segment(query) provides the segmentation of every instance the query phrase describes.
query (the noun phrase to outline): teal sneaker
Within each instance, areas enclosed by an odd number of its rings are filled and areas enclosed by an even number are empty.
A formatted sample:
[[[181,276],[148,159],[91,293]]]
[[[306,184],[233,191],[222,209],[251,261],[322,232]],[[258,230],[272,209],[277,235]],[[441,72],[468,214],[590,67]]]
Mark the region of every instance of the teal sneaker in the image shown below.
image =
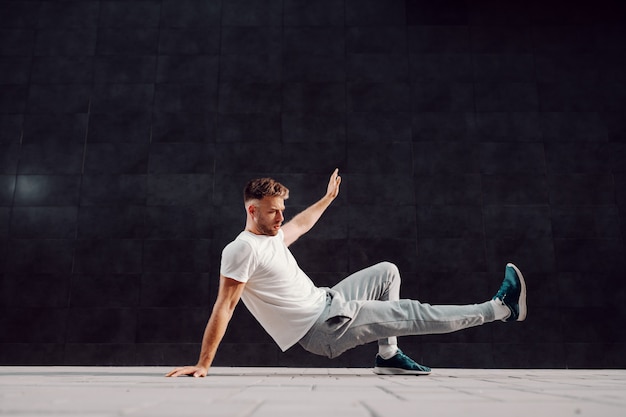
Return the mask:
[[[419,364],[407,356],[399,349],[396,354],[392,358],[385,360],[380,355],[376,355],[375,366],[373,372],[380,375],[427,375],[431,373],[431,368]]]
[[[505,278],[499,290],[493,298],[493,300],[498,300],[508,307],[511,312],[510,316],[502,321],[524,321],[527,315],[526,294],[526,285],[522,274],[518,268],[512,263],[507,263],[505,270]]]

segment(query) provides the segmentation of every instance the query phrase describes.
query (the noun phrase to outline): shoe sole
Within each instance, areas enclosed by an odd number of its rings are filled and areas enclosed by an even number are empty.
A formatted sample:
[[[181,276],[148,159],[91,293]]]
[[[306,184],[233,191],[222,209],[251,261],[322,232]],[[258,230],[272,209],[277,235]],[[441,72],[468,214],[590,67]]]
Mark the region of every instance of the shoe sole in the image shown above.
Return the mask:
[[[520,294],[518,302],[518,306],[519,312],[518,317],[516,321],[524,321],[527,315],[526,294],[526,286],[524,278],[520,270],[512,263],[509,263],[506,265],[512,267],[515,271],[520,281],[521,286],[520,290]]]
[[[399,368],[379,367],[374,367],[373,372],[379,375],[429,375],[432,371],[425,371],[407,370]]]

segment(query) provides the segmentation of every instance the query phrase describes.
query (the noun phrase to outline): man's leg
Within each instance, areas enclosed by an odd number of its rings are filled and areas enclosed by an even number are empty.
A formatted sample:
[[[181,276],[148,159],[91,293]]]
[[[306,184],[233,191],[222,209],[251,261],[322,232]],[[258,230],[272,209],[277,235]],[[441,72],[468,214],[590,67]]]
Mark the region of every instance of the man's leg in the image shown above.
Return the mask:
[[[346,301],[365,301],[369,300],[390,301],[398,301],[400,297],[400,288],[401,280],[399,270],[394,264],[387,262],[382,262],[359,271],[347,277],[332,288],[335,291],[341,294]],[[397,351],[397,337],[394,335],[389,337],[385,337],[378,340],[379,350],[379,355],[385,359],[389,359],[395,355]]]
[[[493,299],[481,304],[458,306],[434,306],[411,300],[396,300],[392,301],[366,300],[342,301],[351,314],[347,316],[334,316],[328,308],[301,343],[307,350],[334,358],[352,347],[378,340],[393,340],[394,336],[447,333],[479,325],[493,320],[514,321],[523,321],[526,316],[526,288],[523,276],[516,266],[508,263],[505,270],[505,277],[501,287]],[[389,297],[392,282],[396,280],[393,265],[386,263],[371,267],[378,272],[371,275],[378,278],[363,280],[362,273],[368,270],[361,271],[347,278],[338,285],[336,290],[341,296],[378,297]]]

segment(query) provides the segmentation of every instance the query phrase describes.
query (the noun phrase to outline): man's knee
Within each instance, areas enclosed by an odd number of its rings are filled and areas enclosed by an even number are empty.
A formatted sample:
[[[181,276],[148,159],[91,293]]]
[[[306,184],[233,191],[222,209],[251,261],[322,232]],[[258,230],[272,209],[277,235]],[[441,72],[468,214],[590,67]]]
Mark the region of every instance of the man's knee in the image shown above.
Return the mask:
[[[387,261],[383,261],[378,264],[378,267],[384,269],[386,274],[394,279],[400,280],[400,273],[398,268],[394,263]]]

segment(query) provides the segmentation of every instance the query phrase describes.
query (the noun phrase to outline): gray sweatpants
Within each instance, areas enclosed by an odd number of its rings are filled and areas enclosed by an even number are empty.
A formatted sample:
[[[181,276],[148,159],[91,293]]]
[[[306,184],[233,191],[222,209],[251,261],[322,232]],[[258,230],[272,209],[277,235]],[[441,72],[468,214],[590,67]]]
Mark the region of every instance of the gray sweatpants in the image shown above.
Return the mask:
[[[448,333],[494,321],[494,312],[490,302],[480,304],[456,306],[452,305],[434,306],[417,301],[399,298],[401,281],[398,269],[393,263],[383,262],[352,274],[333,287],[327,289],[327,304],[319,319],[299,342],[304,349],[313,353],[331,358],[337,357],[347,350],[366,343],[376,341],[380,344],[397,344],[396,336]]]

